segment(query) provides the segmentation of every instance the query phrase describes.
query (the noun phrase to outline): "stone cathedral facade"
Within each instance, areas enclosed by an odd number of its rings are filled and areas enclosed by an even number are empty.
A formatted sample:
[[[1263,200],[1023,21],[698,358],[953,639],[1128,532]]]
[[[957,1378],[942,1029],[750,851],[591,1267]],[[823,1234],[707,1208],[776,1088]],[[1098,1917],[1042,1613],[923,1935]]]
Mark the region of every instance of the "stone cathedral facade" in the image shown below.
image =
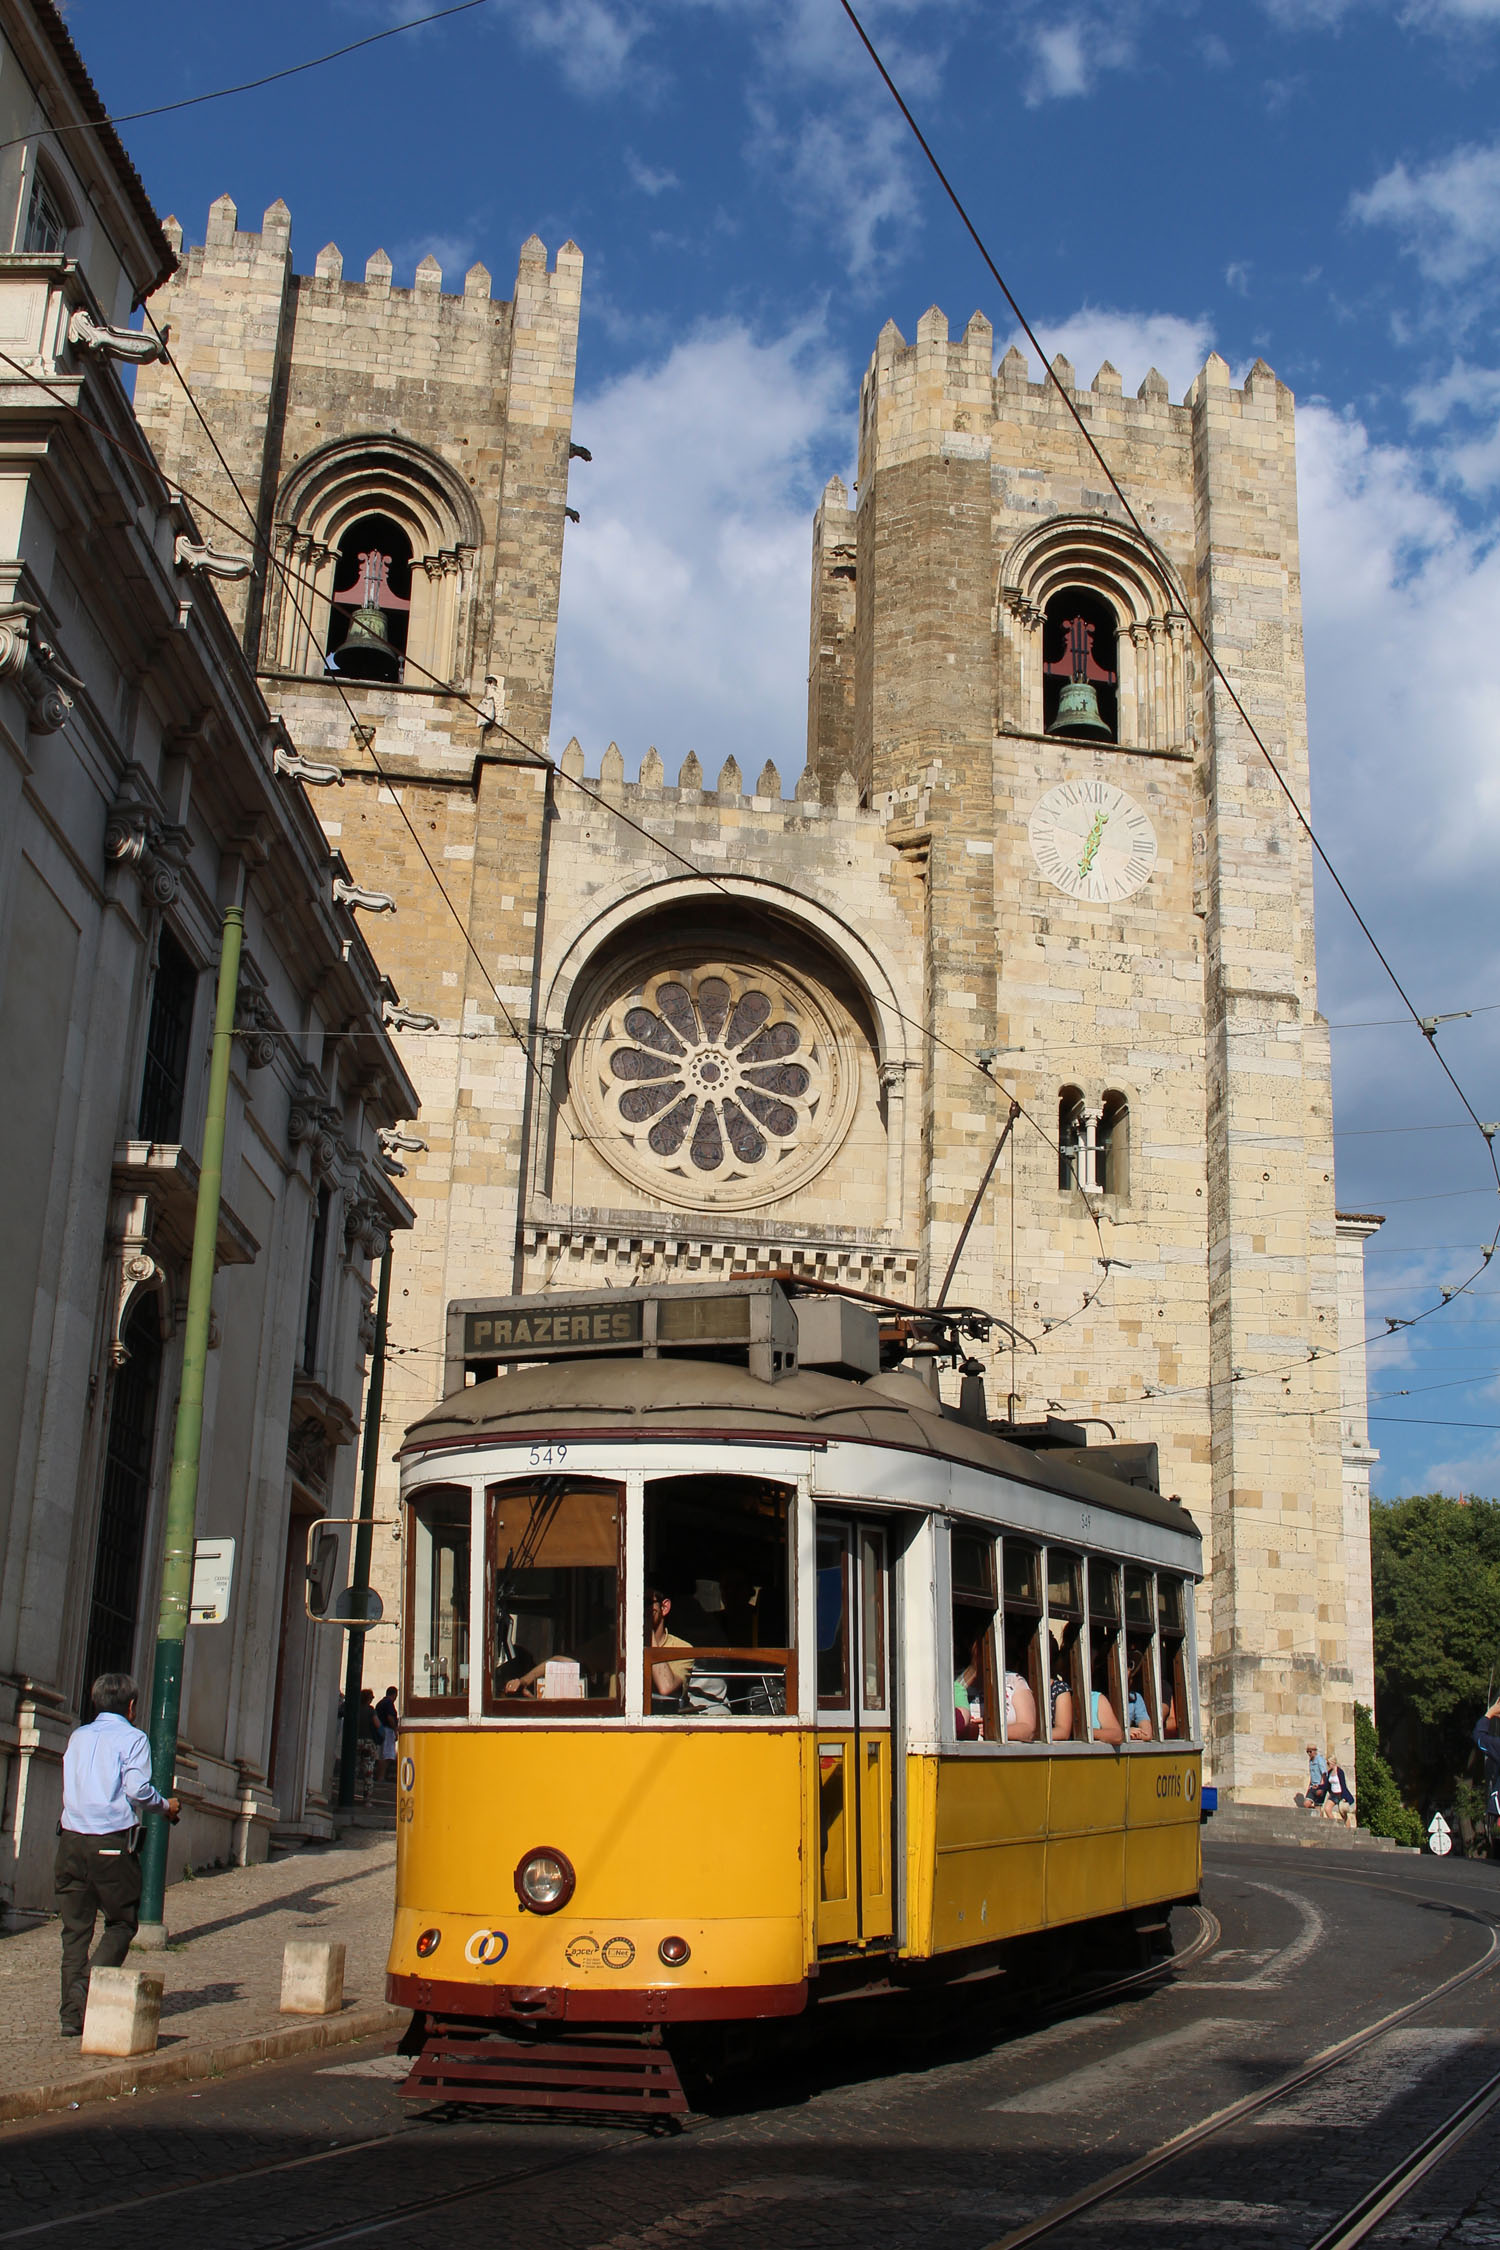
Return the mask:
[[[1352,1700],[1372,1695],[1364,1390],[1338,1349],[1362,1332],[1362,1219],[1335,1216],[1329,1039],[1317,1006],[1311,853],[1271,773],[1194,650],[1191,614],[1236,682],[1299,804],[1308,805],[1292,394],[1259,362],[1239,390],[1213,356],[1178,405],[1154,370],[1131,398],[1108,363],[1076,398],[1152,536],[1131,530],[1057,398],[977,315],[956,338],[940,311],[881,334],[860,394],[858,505],[834,478],[814,523],[807,743],[767,742],[759,771],[691,754],[672,783],[648,746],[544,760],[569,481],[581,255],[526,243],[508,302],[476,266],[453,294],[430,259],[402,291],[380,251],[350,280],[333,245],[296,275],[285,205],[245,232],[226,197],[154,308],[277,563],[230,596],[265,689],[304,755],[339,771],[316,808],[357,881],[395,900],[379,949],[405,1004],[436,1022],[401,1039],[422,1107],[403,1190],[418,1214],[396,1274],[385,1450],[436,1394],[450,1297],[790,1268],[917,1304],[935,1293],[1014,1096],[1024,1107],[967,1241],[952,1295],[1010,1319],[1026,1341],[991,1347],[991,1411],[1104,1418],[1121,1437],[1159,1440],[1164,1481],[1196,1514],[1210,1567],[1197,1622],[1210,1771],[1239,1800],[1281,1801],[1303,1776],[1306,1740],[1352,1745]],[[237,496],[169,375],[144,367],[136,405],[169,473],[232,519]],[[1056,727],[1082,686],[1087,731]],[[390,1593],[400,1548],[382,1533]]]

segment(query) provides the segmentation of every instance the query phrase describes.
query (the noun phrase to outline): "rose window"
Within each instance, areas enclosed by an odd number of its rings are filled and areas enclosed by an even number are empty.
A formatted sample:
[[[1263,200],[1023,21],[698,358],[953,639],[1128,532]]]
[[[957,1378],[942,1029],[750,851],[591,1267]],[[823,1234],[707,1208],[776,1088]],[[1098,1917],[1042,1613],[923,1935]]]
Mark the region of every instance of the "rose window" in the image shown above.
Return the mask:
[[[717,963],[709,967],[668,969],[640,979],[597,1019],[591,1038],[586,1090],[606,1127],[601,1152],[675,1200],[748,1201],[786,1192],[827,1160],[848,1106],[833,1033],[820,1007],[781,973]]]

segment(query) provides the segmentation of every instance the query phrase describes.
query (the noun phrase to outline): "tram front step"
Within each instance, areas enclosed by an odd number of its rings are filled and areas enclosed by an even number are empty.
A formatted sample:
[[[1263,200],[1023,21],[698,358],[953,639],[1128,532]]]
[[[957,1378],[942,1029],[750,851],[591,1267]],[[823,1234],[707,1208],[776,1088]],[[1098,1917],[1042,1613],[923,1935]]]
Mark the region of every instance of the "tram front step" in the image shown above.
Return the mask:
[[[617,2115],[646,2121],[682,2116],[689,2108],[672,2059],[663,2047],[584,2037],[548,2042],[438,2032],[428,2036],[400,2090],[402,2097],[543,2111]]]

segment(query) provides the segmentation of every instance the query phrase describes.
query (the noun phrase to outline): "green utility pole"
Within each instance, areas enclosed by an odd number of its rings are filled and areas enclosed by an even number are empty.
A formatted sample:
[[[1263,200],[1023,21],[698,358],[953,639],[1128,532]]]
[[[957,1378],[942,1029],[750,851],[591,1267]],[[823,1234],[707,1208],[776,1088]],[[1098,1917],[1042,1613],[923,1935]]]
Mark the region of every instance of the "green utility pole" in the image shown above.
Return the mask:
[[[388,1234],[379,1273],[372,1366],[367,1387],[362,1447],[360,1499],[350,1586],[350,1617],[362,1618],[369,1584],[373,1519],[383,1396],[383,1383],[392,1257],[390,1238]],[[338,1797],[341,1810],[354,1805],[365,1633],[363,1628],[352,1623],[348,1631]]]
[[[195,1217],[183,1358],[164,1533],[161,1596],[149,1725],[154,1783],[163,1796],[172,1795],[193,1568],[205,1381],[221,1197],[227,1103],[243,929],[243,908],[234,904],[224,911],[208,1098]],[[163,1913],[168,1836],[165,1819],[149,1818],[144,1829],[139,1943],[164,1944]]]

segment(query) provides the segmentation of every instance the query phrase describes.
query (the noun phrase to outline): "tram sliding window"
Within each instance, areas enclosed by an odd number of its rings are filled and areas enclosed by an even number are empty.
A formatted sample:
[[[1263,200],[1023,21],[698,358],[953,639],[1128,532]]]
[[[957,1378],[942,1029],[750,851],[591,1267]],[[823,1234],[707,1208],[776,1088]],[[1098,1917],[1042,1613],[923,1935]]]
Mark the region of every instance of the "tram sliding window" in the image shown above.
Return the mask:
[[[1082,1655],[1083,1609],[1083,1563],[1080,1555],[1049,1546],[1047,1553],[1049,1700],[1050,1740],[1088,1740],[1090,1731],[1085,1718],[1085,1680]]]
[[[796,1702],[791,1624],[789,1551],[792,1489],[753,1477],[694,1475],[648,1481],[645,1492],[646,1696],[652,1713],[702,1720],[782,1717]]]
[[[1160,1734],[1155,1640],[1156,1611],[1153,1573],[1129,1566],[1124,1570],[1125,1620],[1129,1737],[1138,1740],[1156,1739]]]
[[[1094,1692],[1103,1698],[1116,1720],[1125,1710],[1121,1616],[1120,1570],[1118,1564],[1090,1557],[1088,1568],[1092,1684]]]
[[[1005,1740],[1013,1742],[1031,1742],[1042,1733],[1040,1717],[1046,1703],[1041,1644],[1042,1609],[1041,1590],[1041,1554],[1037,1548],[1006,1537],[1003,1542],[1003,1579]]]
[[[952,1656],[956,1734],[958,1741],[1002,1739],[997,1688],[994,1630],[998,1609],[995,1536],[956,1529],[951,1532]]]
[[[415,1491],[409,1502],[405,1614],[407,1651],[404,1708],[414,1714],[467,1712],[469,1695],[469,1640],[471,1497],[468,1487],[432,1486]]]
[[[494,1716],[534,1717],[539,1706],[558,1716],[608,1713],[622,1710],[619,1603],[624,1488],[603,1480],[551,1477],[487,1487],[488,1547],[488,1638],[485,1709]]]
[[[1157,1588],[1163,1736],[1167,1739],[1189,1739],[1193,1733],[1188,1696],[1186,1653],[1186,1622],[1183,1581],[1158,1573]]]

